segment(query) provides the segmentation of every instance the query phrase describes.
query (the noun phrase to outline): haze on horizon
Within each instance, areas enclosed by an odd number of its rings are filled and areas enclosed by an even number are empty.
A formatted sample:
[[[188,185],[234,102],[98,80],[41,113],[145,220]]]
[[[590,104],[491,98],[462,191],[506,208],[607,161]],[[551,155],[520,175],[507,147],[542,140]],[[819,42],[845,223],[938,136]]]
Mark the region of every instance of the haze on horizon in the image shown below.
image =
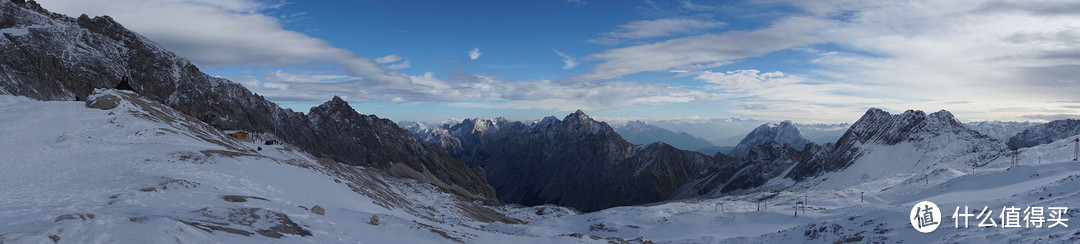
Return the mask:
[[[993,120],[1042,121],[1077,117],[1080,111],[1080,41],[1080,3],[1073,1],[938,1],[922,0],[898,2],[760,0],[756,1],[653,0],[639,1],[560,0],[520,2],[455,1],[451,2],[404,1],[296,2],[277,0],[120,0],[104,1],[42,0],[44,8],[69,15],[106,15],[199,65],[205,72],[237,82],[283,106],[302,112],[337,95],[347,100],[359,111],[397,120],[439,121],[451,118],[504,116],[512,120],[531,120],[553,115],[559,118],[579,108],[600,119],[748,118],[770,120],[851,123],[872,106],[896,113],[912,108],[929,112],[947,109],[963,121]]]

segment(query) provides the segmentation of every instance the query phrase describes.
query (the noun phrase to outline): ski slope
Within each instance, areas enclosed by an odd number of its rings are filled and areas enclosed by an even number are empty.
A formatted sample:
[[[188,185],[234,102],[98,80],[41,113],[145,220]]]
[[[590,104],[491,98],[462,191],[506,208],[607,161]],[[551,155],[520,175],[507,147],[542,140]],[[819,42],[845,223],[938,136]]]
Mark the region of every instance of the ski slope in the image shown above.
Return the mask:
[[[804,187],[790,187],[799,191],[765,191],[744,195],[663,203],[650,206],[618,207],[597,212],[554,219],[544,219],[532,222],[525,226],[493,224],[488,227],[502,231],[535,235],[572,232],[626,238],[641,236],[659,243],[784,243],[801,242],[816,243],[859,242],[952,243],[1024,243],[1041,242],[1074,243],[1080,240],[1080,229],[1075,226],[1047,228],[1001,228],[1002,220],[996,218],[999,228],[975,228],[979,221],[972,216],[970,227],[957,229],[951,217],[956,207],[968,206],[970,211],[987,207],[995,219],[1004,207],[1068,207],[1066,218],[1076,219],[1080,197],[1080,162],[1073,161],[1073,136],[1068,139],[1023,150],[1018,155],[1020,165],[1010,168],[1011,157],[1004,156],[984,163],[972,173],[971,169],[937,166],[927,174],[915,174],[905,170],[900,173],[879,175],[879,179],[865,179],[844,187],[828,188],[809,180]],[[937,230],[928,234],[918,233],[907,220],[912,207],[919,201],[932,201],[940,207],[943,217]],[[807,201],[807,209],[795,215],[796,203]],[[767,208],[759,211],[757,201],[764,198]],[[820,178],[830,177],[829,182],[839,175],[827,175]],[[864,172],[848,172],[847,174],[860,175]],[[600,223],[604,228],[595,228]]]

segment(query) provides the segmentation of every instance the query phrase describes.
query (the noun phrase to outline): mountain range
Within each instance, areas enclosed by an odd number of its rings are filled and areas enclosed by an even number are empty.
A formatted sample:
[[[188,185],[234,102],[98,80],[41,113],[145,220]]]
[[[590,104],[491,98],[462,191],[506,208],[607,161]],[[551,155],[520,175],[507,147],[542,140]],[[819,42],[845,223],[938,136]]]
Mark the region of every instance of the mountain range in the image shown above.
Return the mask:
[[[427,134],[419,134],[430,144],[443,146],[451,155],[471,166],[483,168],[491,185],[495,188],[499,199],[505,202],[529,205],[555,204],[572,207],[585,211],[594,211],[610,207],[647,203],[682,197],[676,191],[689,180],[697,177],[708,168],[716,165],[711,157],[696,152],[680,150],[664,143],[636,145],[625,140],[606,123],[594,120],[580,110],[561,119],[552,116],[533,123],[512,122],[503,118],[487,119],[465,119],[460,123],[426,130]]]
[[[979,121],[975,122],[970,122],[964,123],[964,126],[971,129],[1001,141],[1007,141],[1014,136],[1023,131],[1033,126],[1039,125],[1045,123],[1029,122],[1001,121]]]
[[[0,93],[30,97],[34,99],[67,101],[84,100],[97,88],[113,88],[124,79],[139,94],[195,118],[217,117],[222,127],[271,134],[316,156],[330,158],[346,164],[367,166],[392,171],[395,175],[410,176],[472,198],[496,202],[494,191],[479,172],[466,166],[448,155],[440,148],[426,145],[391,121],[371,115],[360,115],[338,97],[305,114],[282,108],[236,83],[203,73],[195,65],[121,25],[108,16],[96,17],[81,16],[73,18],[47,11],[34,1],[18,4],[5,0],[0,7],[0,29],[20,31],[5,31],[0,44]]]
[[[1048,143],[1067,138],[1080,133],[1080,120],[1072,119],[1066,119],[1048,122],[1044,124],[1034,125],[1029,127],[1009,138],[1007,143],[1009,147],[1014,149],[1025,148]]]
[[[357,111],[338,96],[304,113],[284,109],[236,83],[202,73],[198,67],[105,16],[73,18],[49,12],[33,1],[0,0],[0,127],[0,197],[0,243],[114,242],[147,243],[172,242],[186,243],[349,242],[405,243],[610,242],[620,243],[683,242],[835,242],[946,241],[1075,242],[1079,238],[1068,228],[1015,231],[991,227],[920,235],[896,217],[907,215],[911,203],[926,199],[949,204],[984,204],[998,207],[1023,201],[1063,207],[1078,199],[1074,185],[1080,170],[1071,160],[1070,139],[1080,134],[1080,121],[1064,120],[1038,125],[990,123],[964,124],[946,110],[928,113],[911,109],[897,115],[872,107],[851,125],[801,125],[788,121],[726,120],[747,127],[741,132],[724,134],[739,137],[736,152],[707,154],[683,149],[716,142],[717,135],[664,128],[677,122],[637,122],[613,126],[579,111],[522,123],[501,118],[453,120],[438,124],[395,122]],[[810,214],[791,216],[792,206],[809,206]],[[226,134],[221,128],[251,132],[250,138]],[[1022,149],[1010,158],[1009,147]]]
[[[656,142],[663,142],[679,149],[696,151],[711,155],[716,153],[715,145],[707,140],[684,132],[674,132],[648,123],[644,121],[637,120],[618,125],[613,125],[614,130],[628,141],[635,144],[648,144]]]
[[[675,148],[663,143],[636,145],[624,139],[606,123],[593,120],[580,110],[563,118],[550,117],[532,123],[512,122],[503,118],[487,119],[468,119],[456,124],[444,124],[439,127],[413,126],[408,127],[427,143],[444,147],[451,155],[471,166],[483,167],[500,200],[528,205],[555,204],[591,211],[617,206],[701,196],[716,196],[757,189],[761,187],[782,189],[793,185],[784,180],[798,183],[827,174],[842,174],[851,166],[863,174],[838,178],[832,181],[853,183],[891,175],[890,171],[863,172],[867,168],[893,169],[897,172],[912,172],[949,167],[982,167],[978,163],[1002,155],[1006,150],[1002,142],[967,128],[945,110],[929,114],[912,110],[894,116],[880,109],[870,109],[844,133],[837,142],[820,145],[809,141],[791,121],[761,125],[745,137],[739,147],[745,150],[736,155],[715,154],[710,156]],[[882,157],[898,157],[902,155],[910,161],[900,164],[879,165]],[[625,188],[656,190],[632,192]],[[588,190],[581,189],[582,184],[590,186]],[[606,200],[596,201],[597,195]]]

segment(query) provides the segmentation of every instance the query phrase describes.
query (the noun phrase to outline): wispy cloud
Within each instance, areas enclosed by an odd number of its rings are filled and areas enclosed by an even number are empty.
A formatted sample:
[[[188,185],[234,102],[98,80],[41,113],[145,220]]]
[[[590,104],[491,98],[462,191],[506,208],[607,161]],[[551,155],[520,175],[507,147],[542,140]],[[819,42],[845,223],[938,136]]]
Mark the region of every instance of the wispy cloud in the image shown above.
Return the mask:
[[[563,69],[571,69],[577,66],[578,64],[575,58],[560,51],[556,50],[554,50],[555,53],[562,58],[563,59],[561,59],[564,64]]]
[[[633,21],[619,26],[613,31],[600,34],[598,38],[586,40],[586,42],[606,45],[615,44],[628,40],[664,37],[679,34],[691,33],[695,31],[722,27],[725,23],[713,21],[679,18],[664,18],[666,19],[646,20]]]
[[[790,17],[778,21],[769,27],[750,31],[731,31],[720,34],[707,34],[673,39],[660,42],[608,50],[597,54],[586,56],[586,60],[603,61],[587,72],[571,78],[586,80],[598,80],[618,78],[626,75],[643,72],[667,72],[673,70],[700,70],[722,66],[743,58],[760,56],[769,53],[794,47],[819,43],[824,41],[817,33],[829,24],[828,20],[800,17]]]
[[[723,9],[719,6],[715,6],[706,4],[699,4],[692,2],[694,1],[686,0],[681,0],[679,6],[683,9],[693,11],[715,11]]]
[[[380,64],[386,65],[387,68],[394,70],[402,69],[412,67],[409,59],[396,54],[392,54],[383,57],[377,58],[375,61]]]
[[[786,74],[780,71],[761,73],[759,70],[750,69],[746,70],[738,70],[722,72],[702,71],[694,78],[712,84],[709,88],[729,92],[736,92],[740,93],[774,87],[797,83],[804,80],[800,77]]]
[[[382,57],[376,59],[376,62],[381,64],[397,62],[405,59],[401,56],[397,54],[392,54]]]
[[[1080,90],[1080,61],[1070,56],[1080,52],[1080,46],[1071,41],[1080,36],[1080,15],[1059,14],[1070,4],[1053,1],[1035,3],[1009,2],[1009,8],[1000,8],[1002,2],[986,1],[960,3],[938,1],[873,2],[792,1],[810,15],[806,17],[827,23],[810,34],[817,37],[815,42],[798,49],[816,57],[809,62],[814,66],[801,81],[775,86],[757,86],[771,83],[763,74],[736,70],[722,72],[704,71],[694,78],[734,87],[742,98],[732,102],[738,107],[733,112],[761,117],[806,118],[828,121],[840,121],[869,107],[877,107],[895,111],[918,109],[932,111],[947,108],[963,120],[1041,120],[1059,118],[1064,114],[1080,114],[1080,108],[1052,102],[1072,97],[1069,91]],[[840,50],[812,47],[817,43],[833,43],[846,47]]]
[[[85,13],[89,15],[109,15],[131,29],[149,38],[201,66],[285,66],[324,63],[336,64],[353,76],[362,77],[374,83],[398,83],[407,82],[408,76],[394,72],[370,59],[358,56],[349,50],[335,47],[323,40],[298,32],[284,29],[282,21],[275,17],[262,14],[263,10],[279,8],[282,2],[244,0],[211,1],[207,0],[181,0],[159,1],[134,0],[98,1],[57,0],[43,3],[44,7],[62,13],[75,16]]]
[[[477,60],[482,54],[479,49],[480,48],[474,47],[473,49],[468,52],[468,53],[470,60]]]
[[[1035,1],[858,1],[836,0],[810,1],[767,1],[795,8],[784,16],[771,16],[771,22],[758,29],[722,30],[725,24],[709,18],[708,13],[732,9],[689,0],[651,3],[645,5],[674,9],[669,13],[649,16],[681,16],[628,22],[587,41],[591,43],[627,45],[577,57],[557,50],[565,69],[575,68],[579,62],[595,62],[591,69],[559,81],[537,80],[516,81],[499,79],[496,75],[457,74],[448,82],[429,72],[404,74],[400,70],[412,67],[409,57],[398,54],[369,59],[315,37],[284,28],[280,1],[233,0],[125,0],[103,1],[54,0],[41,3],[47,8],[70,15],[110,15],[128,27],[203,67],[296,67],[313,64],[333,64],[335,71],[276,71],[257,74],[246,73],[232,78],[279,103],[318,103],[333,95],[349,96],[354,101],[443,102],[472,107],[554,109],[607,108],[721,100],[737,115],[828,121],[849,121],[870,106],[899,111],[949,109],[965,120],[1047,119],[1080,113],[1080,106],[1052,102],[1073,99],[1080,83],[1080,5],[1072,1],[1041,0]],[[811,60],[784,60],[798,67],[754,67],[747,59],[761,57],[784,50],[798,52]],[[625,82],[623,77],[644,72],[675,73],[679,81]],[[467,51],[471,61],[481,57],[479,47]],[[737,69],[727,68],[728,64],[740,64]]]
[[[316,75],[294,74],[283,71],[273,71],[262,74],[263,85],[252,89],[270,100],[304,104],[320,103],[329,95],[349,96],[352,102],[389,101],[402,103],[419,102],[447,102],[453,106],[479,108],[538,109],[547,110],[604,109],[637,106],[650,106],[688,102],[701,102],[718,99],[719,96],[705,92],[653,83],[615,81],[601,82],[582,82],[568,83],[545,80],[521,81],[508,81],[489,75],[459,75],[455,81],[446,81],[438,78],[431,72],[409,77],[409,84],[372,86],[354,77],[338,75]]]

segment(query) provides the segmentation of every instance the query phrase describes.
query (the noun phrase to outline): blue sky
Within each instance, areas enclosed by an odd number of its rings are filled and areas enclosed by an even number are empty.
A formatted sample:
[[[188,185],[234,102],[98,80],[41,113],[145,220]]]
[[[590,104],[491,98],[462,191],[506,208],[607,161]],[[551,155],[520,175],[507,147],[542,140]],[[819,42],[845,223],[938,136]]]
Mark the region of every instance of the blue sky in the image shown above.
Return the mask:
[[[437,121],[452,117],[506,117],[517,120],[537,119],[549,115],[562,116],[577,109],[605,119],[688,119],[734,117],[811,122],[852,122],[871,106],[898,113],[908,109],[935,111],[946,108],[963,120],[1045,120],[1077,116],[1080,106],[1072,91],[1080,90],[1080,4],[1073,1],[1010,1],[1006,0],[869,2],[844,0],[800,1],[773,0],[751,1],[658,0],[644,1],[374,1],[138,0],[91,1],[55,0],[41,3],[48,9],[67,14],[110,15],[129,28],[191,60],[212,75],[228,78],[286,107],[304,111],[337,95],[343,97],[359,111],[397,120]]]

